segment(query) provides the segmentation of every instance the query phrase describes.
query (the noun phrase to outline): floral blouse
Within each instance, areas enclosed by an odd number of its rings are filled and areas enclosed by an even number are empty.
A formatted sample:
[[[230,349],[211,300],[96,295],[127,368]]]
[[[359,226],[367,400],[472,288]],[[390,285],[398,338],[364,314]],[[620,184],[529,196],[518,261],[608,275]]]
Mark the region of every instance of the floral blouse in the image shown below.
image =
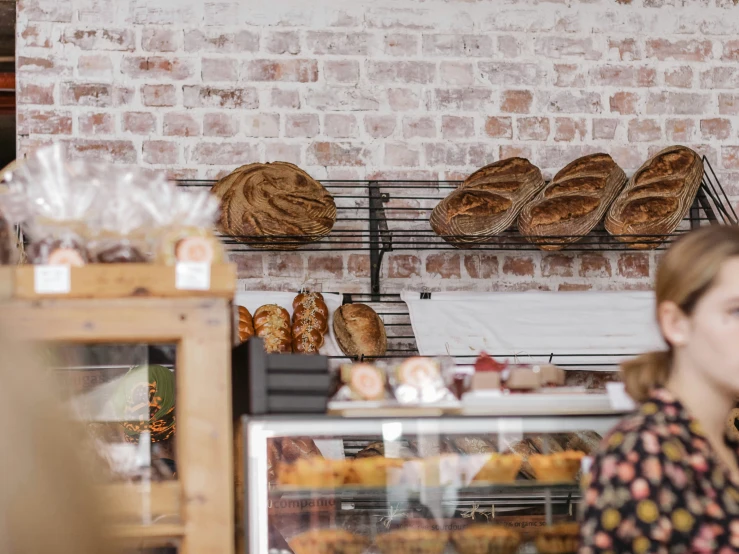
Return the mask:
[[[716,553],[721,554],[739,553],[739,483],[732,480],[728,471],[719,462],[698,424],[681,404],[665,389],[657,389],[636,415],[619,424],[604,440],[600,453],[595,459],[585,493],[580,554],[632,552],[638,554]],[[727,444],[739,457],[739,442],[727,436]]]

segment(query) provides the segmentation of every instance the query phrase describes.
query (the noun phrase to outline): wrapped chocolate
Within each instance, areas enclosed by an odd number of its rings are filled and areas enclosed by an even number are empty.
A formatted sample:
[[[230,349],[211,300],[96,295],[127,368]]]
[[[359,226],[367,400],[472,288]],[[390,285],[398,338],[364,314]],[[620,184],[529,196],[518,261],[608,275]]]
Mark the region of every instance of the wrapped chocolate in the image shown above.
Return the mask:
[[[145,199],[145,207],[157,228],[155,250],[156,262],[171,265],[179,262],[220,263],[225,261],[226,257],[221,244],[212,231],[218,216],[219,200],[207,190],[194,191],[178,189],[168,183],[163,183],[156,186],[156,192]]]
[[[418,356],[405,359],[391,367],[390,376],[390,383],[397,401],[403,404],[432,403],[449,400],[454,400],[454,395],[447,387],[442,376],[442,361],[437,359],[422,357]]]
[[[35,264],[53,264],[82,265],[91,260],[86,246],[90,235],[88,224],[95,200],[100,192],[102,182],[106,175],[106,169],[98,164],[79,160],[69,161],[64,145],[56,144],[50,147],[39,150],[24,163],[4,175],[7,189],[0,197],[0,208],[11,223],[21,225],[32,243],[27,252],[28,260]]]

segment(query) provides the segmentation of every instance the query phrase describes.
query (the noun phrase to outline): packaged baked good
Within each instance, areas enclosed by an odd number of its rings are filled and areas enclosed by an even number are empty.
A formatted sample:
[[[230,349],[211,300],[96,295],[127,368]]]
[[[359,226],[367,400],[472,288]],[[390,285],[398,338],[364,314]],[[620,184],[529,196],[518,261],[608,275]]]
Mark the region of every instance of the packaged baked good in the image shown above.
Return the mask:
[[[499,362],[484,352],[481,352],[474,364],[474,372],[471,378],[471,390],[475,391],[486,390],[499,390],[502,388],[503,376],[504,371],[509,367],[507,362]]]
[[[314,292],[302,292],[295,297],[293,304],[292,329],[292,349],[294,353],[316,354],[324,343],[324,336],[328,329],[329,311],[322,294]]]
[[[524,365],[519,365],[508,368],[506,377],[504,383],[504,387],[512,391],[529,391],[538,389],[541,385],[539,374],[535,371],[533,367]]]
[[[375,539],[375,545],[382,554],[442,554],[446,547],[449,536],[446,532],[423,529],[400,529],[379,535]]]
[[[535,542],[537,550],[540,554],[575,554],[578,552],[580,540],[580,527],[578,523],[574,522],[567,522],[546,527],[539,532],[536,537]]]
[[[226,261],[226,255],[220,242],[212,231],[218,216],[219,202],[206,190],[184,190],[166,182],[157,182],[148,187],[151,192],[143,196],[141,201],[153,223],[155,242],[154,247],[155,259],[158,263],[170,265],[180,262],[203,263],[214,264]]]
[[[582,451],[564,451],[550,454],[534,454],[529,456],[528,460],[532,467],[538,481],[549,482],[570,482],[574,481],[581,466],[581,462],[585,455]]]
[[[432,403],[447,400],[453,400],[454,396],[446,386],[443,379],[441,362],[436,359],[418,356],[406,359],[393,365],[390,373],[392,386],[395,397],[400,403]]]
[[[375,401],[389,398],[386,385],[387,379],[384,367],[380,365],[375,365],[367,363],[356,363],[354,364],[345,364],[340,367],[340,378],[343,385],[334,397],[335,400],[356,400]]]
[[[521,537],[520,533],[502,526],[494,525],[474,524],[461,531],[454,531],[451,535],[451,539],[458,554],[515,554],[521,542]]]
[[[7,189],[0,197],[0,209],[10,223],[21,226],[30,243],[26,253],[28,260],[35,264],[83,265],[89,261],[88,244],[90,237],[89,221],[93,213],[95,201],[99,196],[108,168],[99,164],[80,160],[69,160],[65,146],[58,143],[50,147],[37,150],[25,163],[17,166],[13,172],[4,174]]]
[[[368,538],[340,529],[312,529],[294,537],[288,541],[288,543],[294,554],[362,554],[367,548],[370,542]]]

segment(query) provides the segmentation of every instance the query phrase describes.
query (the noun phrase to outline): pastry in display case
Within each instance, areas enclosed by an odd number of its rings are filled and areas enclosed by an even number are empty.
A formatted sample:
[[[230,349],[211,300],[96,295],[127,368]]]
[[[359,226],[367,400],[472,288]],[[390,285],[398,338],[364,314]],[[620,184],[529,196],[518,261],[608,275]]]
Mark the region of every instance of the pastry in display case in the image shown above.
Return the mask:
[[[293,419],[277,416],[243,417],[242,426],[248,454],[245,458],[244,523],[247,552],[301,552],[389,554],[399,553],[432,554],[520,553],[536,552],[569,553],[577,550],[578,527],[575,520],[580,496],[579,478],[584,464],[601,439],[625,414],[616,410],[588,414],[568,412],[566,407],[550,412],[540,409],[524,416],[468,416],[448,414],[440,417],[391,416],[378,409],[375,417],[307,416]],[[274,466],[274,445],[284,441],[310,442],[310,449],[292,461],[282,456]],[[402,380],[435,379],[436,372],[421,364],[421,375],[404,374],[415,362],[400,371]]]

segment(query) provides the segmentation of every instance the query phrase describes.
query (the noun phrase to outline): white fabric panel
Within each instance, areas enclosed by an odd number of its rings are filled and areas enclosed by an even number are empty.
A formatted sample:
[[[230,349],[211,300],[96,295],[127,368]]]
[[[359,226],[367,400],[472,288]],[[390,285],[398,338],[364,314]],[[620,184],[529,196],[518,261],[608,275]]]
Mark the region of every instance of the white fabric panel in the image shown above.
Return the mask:
[[[291,318],[293,313],[292,303],[298,293],[286,292],[256,291],[249,291],[245,292],[236,292],[234,300],[234,305],[246,307],[253,316],[256,310],[260,307],[267,304],[276,304],[286,309],[289,313]],[[334,293],[322,293],[327,306],[329,310],[329,332],[325,335],[324,344],[319,351],[320,354],[331,356],[341,356],[343,354],[339,348],[333,330],[333,314],[342,304],[342,295]]]
[[[555,354],[554,363],[571,365],[609,363],[617,363],[625,356],[665,347],[654,320],[654,293],[640,291],[618,292],[552,292],[533,291],[521,293],[502,292],[498,293],[433,292],[430,299],[421,300],[418,292],[404,292],[401,297],[407,303],[419,351],[423,355],[472,355],[484,351],[495,356],[511,357],[516,354],[520,362],[526,363],[530,356]],[[560,357],[561,354],[579,354],[583,357]],[[606,358],[592,354],[609,354]],[[537,357],[534,361],[541,362],[543,358]]]

